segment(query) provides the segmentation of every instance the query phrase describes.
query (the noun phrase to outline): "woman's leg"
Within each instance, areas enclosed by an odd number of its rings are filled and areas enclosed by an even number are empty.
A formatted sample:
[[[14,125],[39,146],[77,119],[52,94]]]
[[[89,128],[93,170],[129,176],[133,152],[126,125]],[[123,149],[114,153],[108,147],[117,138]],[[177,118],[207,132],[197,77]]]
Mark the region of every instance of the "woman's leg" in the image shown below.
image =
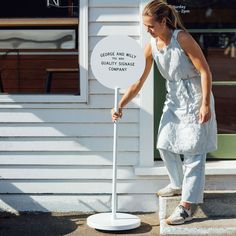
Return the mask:
[[[205,182],[205,168],[206,154],[202,154],[200,155],[184,155],[184,168],[185,166],[182,188],[182,196],[180,205],[178,205],[173,213],[167,218],[166,223],[172,225],[178,224],[182,224],[188,221],[192,220],[192,215],[190,205],[191,207],[191,203],[203,203],[203,197]]]
[[[206,154],[200,154],[198,155],[185,155],[184,158],[184,165],[185,169],[184,172],[184,176],[182,188],[182,205],[186,207],[187,206],[191,204],[189,203],[202,203],[203,201],[204,190],[205,184],[205,170]]]
[[[170,179],[171,187],[174,188],[182,188],[183,174],[182,162],[180,156],[180,155],[174,153],[163,149],[159,149],[160,154],[162,159],[163,160],[167,170],[168,175]]]

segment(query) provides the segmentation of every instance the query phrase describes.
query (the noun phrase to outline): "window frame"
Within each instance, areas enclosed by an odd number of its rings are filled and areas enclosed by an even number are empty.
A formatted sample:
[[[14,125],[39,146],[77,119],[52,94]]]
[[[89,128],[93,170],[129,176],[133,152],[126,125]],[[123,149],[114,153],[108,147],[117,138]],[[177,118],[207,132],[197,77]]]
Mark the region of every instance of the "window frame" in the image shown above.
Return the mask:
[[[80,0],[79,19],[79,26],[78,30],[79,36],[79,43],[78,47],[79,53],[78,52],[79,57],[79,61],[80,81],[80,95],[66,94],[49,94],[51,95],[45,94],[13,94],[15,95],[7,94],[0,94],[0,102],[15,103],[86,103],[88,100],[88,0]]]

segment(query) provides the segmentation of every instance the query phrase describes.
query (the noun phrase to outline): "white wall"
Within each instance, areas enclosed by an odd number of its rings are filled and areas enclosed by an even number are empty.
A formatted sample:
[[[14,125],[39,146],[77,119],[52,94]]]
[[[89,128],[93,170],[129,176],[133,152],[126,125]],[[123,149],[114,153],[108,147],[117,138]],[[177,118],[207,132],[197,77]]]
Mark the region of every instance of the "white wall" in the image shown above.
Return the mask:
[[[110,110],[113,105],[114,92],[100,85],[89,70],[88,97],[88,103],[78,103],[75,99],[68,97],[63,101],[64,97],[42,97],[40,104],[38,97],[14,96],[0,95],[0,209],[8,211],[79,211],[83,212],[100,211],[110,211],[111,205],[112,152],[113,126],[110,116]],[[153,94],[152,74],[139,95],[126,108],[122,119],[119,124],[118,157],[118,211],[140,211],[149,212],[158,210],[156,191],[167,184],[168,180],[166,173],[160,174],[158,167],[155,175],[150,174],[153,170],[148,168],[153,165],[153,140],[151,139],[153,130],[152,118]],[[107,35],[117,33],[131,36],[143,45],[147,39],[141,26],[140,7],[149,0],[89,0],[89,55],[98,41]],[[206,189],[222,189],[227,190],[236,188],[235,175],[217,175],[207,176]],[[138,167],[147,168],[145,173],[138,173]]]
[[[57,103],[52,100],[39,103],[33,100],[27,101],[27,96],[14,96],[14,100],[5,95],[0,96],[0,201],[0,206],[3,210],[72,211],[110,211],[111,199],[112,155],[113,125],[110,116],[110,109],[113,105],[113,91],[100,85],[89,70],[89,90],[88,103],[64,102]],[[124,116],[119,125],[118,156],[118,209],[125,211],[149,211],[156,208],[156,199],[154,194],[161,182],[154,179],[150,182],[150,178],[135,176],[133,167],[139,164],[140,152],[140,113],[139,106],[141,97],[137,96],[127,107],[124,112]],[[140,0],[89,0],[89,55],[98,41],[109,34],[121,34],[128,35],[140,42]]]

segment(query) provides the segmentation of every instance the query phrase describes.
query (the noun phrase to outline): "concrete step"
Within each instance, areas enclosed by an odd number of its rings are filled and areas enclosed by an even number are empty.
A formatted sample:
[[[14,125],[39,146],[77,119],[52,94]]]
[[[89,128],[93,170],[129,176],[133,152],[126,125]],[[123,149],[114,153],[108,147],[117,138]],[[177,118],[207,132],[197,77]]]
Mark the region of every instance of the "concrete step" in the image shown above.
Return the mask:
[[[166,224],[164,219],[160,220],[160,235],[171,236],[177,235],[186,236],[191,236],[196,235],[201,236],[205,235],[210,236],[236,236],[236,219],[234,218],[227,218],[212,217],[208,218],[194,218],[193,221],[186,223],[182,225],[174,225],[176,226],[168,225]]]
[[[207,217],[236,217],[236,191],[209,191],[204,193],[204,203],[192,207],[192,211],[194,212],[194,216],[202,218]],[[173,197],[159,197],[159,205],[160,203],[159,209],[160,219],[166,218],[167,217],[173,212],[175,208],[181,200],[181,196],[177,196]]]
[[[175,226],[166,225],[165,220],[174,210],[181,200],[181,196],[171,197],[159,197],[159,206],[160,228],[161,235],[232,235],[236,236],[236,191],[206,191],[204,194],[204,204],[194,205],[192,208],[194,219],[186,224]]]

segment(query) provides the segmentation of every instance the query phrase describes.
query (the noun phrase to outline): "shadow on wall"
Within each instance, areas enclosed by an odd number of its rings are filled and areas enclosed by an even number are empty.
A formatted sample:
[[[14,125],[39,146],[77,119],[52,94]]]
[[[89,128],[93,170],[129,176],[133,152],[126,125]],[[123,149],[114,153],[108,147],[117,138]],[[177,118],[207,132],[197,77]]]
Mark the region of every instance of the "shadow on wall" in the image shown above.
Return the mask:
[[[52,195],[51,200],[47,204],[55,197],[58,201],[59,210],[63,209],[67,210],[64,205],[59,207],[59,202],[64,199],[58,197],[74,196],[73,200],[68,204],[69,208],[77,201],[83,209],[106,211],[110,209],[110,198],[112,187],[111,183],[112,175],[111,169],[112,161],[113,125],[110,115],[110,110],[113,105],[114,94],[110,91],[103,94],[104,88],[95,95],[95,101],[88,104],[58,103],[30,103],[18,101],[16,95],[12,104],[2,104],[0,111],[0,135],[0,174],[3,179],[0,183],[2,201],[11,208],[19,210],[32,209],[43,212],[56,208],[50,206],[45,208],[39,204],[37,199],[43,196]],[[132,168],[139,163],[139,110],[137,105],[131,104],[131,109],[127,109],[119,125],[118,158],[118,165],[125,175],[118,174],[118,194],[131,195],[130,199],[123,198],[121,208],[133,210],[129,205],[134,205],[141,209],[145,209],[146,202],[144,200],[147,195],[149,202],[154,202],[155,193],[158,189],[157,180],[152,181],[135,175]],[[16,202],[13,201],[19,196],[20,200]],[[92,201],[88,199],[96,198]]]

